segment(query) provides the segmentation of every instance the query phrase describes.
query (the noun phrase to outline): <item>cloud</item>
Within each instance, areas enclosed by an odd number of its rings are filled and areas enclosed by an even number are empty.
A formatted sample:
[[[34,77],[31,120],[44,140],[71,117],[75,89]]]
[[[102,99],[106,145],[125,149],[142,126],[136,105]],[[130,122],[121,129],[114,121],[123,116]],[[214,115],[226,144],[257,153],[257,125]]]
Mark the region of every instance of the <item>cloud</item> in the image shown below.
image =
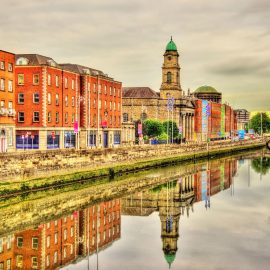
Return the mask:
[[[161,83],[161,71],[164,49],[172,34],[180,53],[181,73],[181,84],[184,89],[190,88],[195,90],[199,85],[209,84],[224,91],[224,95],[231,96],[231,88],[244,95],[247,89],[252,90],[251,86],[264,95],[269,70],[264,64],[270,60],[270,41],[269,28],[270,24],[269,9],[269,1],[241,0],[237,1],[173,0],[128,0],[63,0],[59,1],[51,0],[38,1],[34,0],[1,0],[0,23],[1,49],[18,53],[40,53],[51,57],[60,62],[72,62],[90,66],[103,70],[111,76],[123,82],[124,86],[140,85],[149,87],[158,90]],[[252,109],[254,105],[252,101],[243,102],[239,100],[237,106]],[[239,82],[238,75],[246,79]],[[270,109],[264,105],[259,109]],[[269,93],[264,99],[270,98]]]

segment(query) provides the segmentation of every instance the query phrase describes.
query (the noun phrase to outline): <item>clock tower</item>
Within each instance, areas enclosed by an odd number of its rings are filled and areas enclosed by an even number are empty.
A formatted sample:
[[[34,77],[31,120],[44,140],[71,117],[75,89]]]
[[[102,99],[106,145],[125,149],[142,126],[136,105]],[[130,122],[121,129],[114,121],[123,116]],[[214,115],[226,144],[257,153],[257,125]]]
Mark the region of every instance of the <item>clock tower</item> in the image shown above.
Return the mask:
[[[164,56],[164,60],[162,68],[162,82],[160,90],[160,95],[162,99],[167,99],[170,95],[170,97],[174,97],[174,99],[180,99],[182,96],[182,91],[180,83],[180,68],[178,60],[179,56],[176,45],[172,39],[169,42],[166,47],[166,50],[163,56]]]

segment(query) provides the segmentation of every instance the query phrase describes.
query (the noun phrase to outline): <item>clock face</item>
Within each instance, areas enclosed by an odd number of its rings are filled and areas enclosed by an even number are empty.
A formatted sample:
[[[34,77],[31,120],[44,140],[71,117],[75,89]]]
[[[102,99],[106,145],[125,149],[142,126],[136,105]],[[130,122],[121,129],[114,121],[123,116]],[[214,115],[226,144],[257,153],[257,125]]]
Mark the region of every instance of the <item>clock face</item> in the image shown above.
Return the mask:
[[[171,56],[168,56],[168,60],[170,61],[171,60]]]

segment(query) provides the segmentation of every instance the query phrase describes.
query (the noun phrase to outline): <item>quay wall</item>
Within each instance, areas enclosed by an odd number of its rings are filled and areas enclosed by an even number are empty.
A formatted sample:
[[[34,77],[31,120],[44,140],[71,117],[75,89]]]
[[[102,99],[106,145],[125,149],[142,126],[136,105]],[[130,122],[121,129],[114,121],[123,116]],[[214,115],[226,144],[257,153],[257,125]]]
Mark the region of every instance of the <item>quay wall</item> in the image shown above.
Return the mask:
[[[132,170],[137,167],[139,169],[149,165],[154,161],[158,161],[153,165],[166,164],[166,160],[170,163],[177,161],[204,158],[208,156],[215,156],[226,153],[232,153],[236,151],[258,147],[265,145],[265,140],[257,139],[241,142],[224,142],[204,144],[166,145],[148,145],[128,147],[101,149],[77,150],[72,149],[60,150],[36,151],[5,153],[0,155],[0,175],[1,183],[22,182],[34,179],[48,178],[54,176],[61,176],[80,172],[99,171],[99,173],[92,176],[105,176],[109,174],[109,170],[113,170],[113,173],[123,170]]]

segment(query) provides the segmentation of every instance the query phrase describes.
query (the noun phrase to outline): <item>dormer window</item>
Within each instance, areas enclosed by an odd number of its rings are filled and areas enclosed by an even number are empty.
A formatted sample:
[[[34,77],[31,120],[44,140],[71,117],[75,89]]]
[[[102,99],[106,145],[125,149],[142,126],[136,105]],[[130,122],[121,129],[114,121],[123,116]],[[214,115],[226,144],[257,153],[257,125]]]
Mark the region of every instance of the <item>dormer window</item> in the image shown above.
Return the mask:
[[[47,60],[47,64],[52,67],[56,67],[56,63],[52,60]]]
[[[16,64],[17,65],[28,65],[29,64],[29,60],[28,59],[24,57],[21,57],[17,59]]]

